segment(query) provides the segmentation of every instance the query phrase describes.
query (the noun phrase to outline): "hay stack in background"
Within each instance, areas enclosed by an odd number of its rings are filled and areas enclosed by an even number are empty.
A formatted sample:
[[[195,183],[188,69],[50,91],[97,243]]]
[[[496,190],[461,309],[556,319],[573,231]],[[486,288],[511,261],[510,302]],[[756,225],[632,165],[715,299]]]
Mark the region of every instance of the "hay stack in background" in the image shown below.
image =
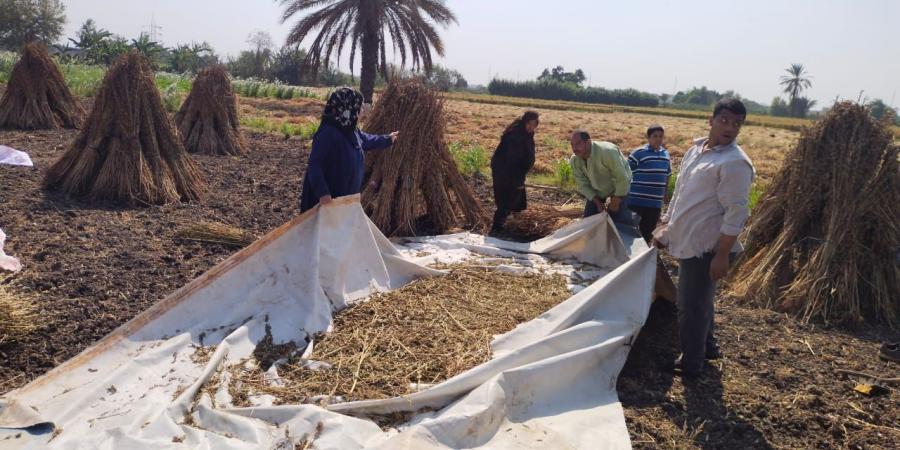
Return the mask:
[[[896,259],[900,244],[900,175],[898,171],[898,151],[886,126],[872,119],[864,107],[850,102],[838,103],[820,122],[805,131],[751,220],[748,231],[748,244],[736,275],[733,292],[738,298],[798,315],[804,320],[843,321],[857,322],[865,320],[900,325],[900,271]]]
[[[175,122],[188,152],[215,155],[240,155],[245,153],[245,142],[239,130],[239,123],[237,109],[237,100],[227,73],[221,65],[205,69],[198,74],[194,82],[190,93],[175,117]]]
[[[524,240],[535,240],[549,235],[583,216],[583,209],[579,206],[559,208],[547,205],[533,204],[520,213],[512,215],[507,221],[504,227],[504,234]]]
[[[17,129],[22,130],[63,128],[76,128],[83,112],[72,95],[59,68],[49,55],[46,47],[40,43],[30,43],[23,48],[21,58],[12,70],[6,89],[0,102],[0,129]]]
[[[374,133],[387,133],[400,130],[399,139],[389,151],[368,152],[366,159],[367,184],[362,197],[363,203],[373,222],[387,235],[416,235],[416,221],[425,214],[430,223],[432,232],[441,233],[454,226],[483,227],[484,213],[480,204],[459,172],[444,140],[445,117],[441,98],[418,79],[404,80],[395,78],[380,97],[367,124],[367,131]]]
[[[133,51],[118,59],[106,75],[96,97],[93,109],[81,132],[69,149],[47,172],[44,182],[47,189],[60,189],[71,196],[86,196],[94,200],[130,204],[163,204],[180,200],[191,201],[200,199],[205,187],[200,172],[188,155],[162,103],[149,62],[138,53]]]

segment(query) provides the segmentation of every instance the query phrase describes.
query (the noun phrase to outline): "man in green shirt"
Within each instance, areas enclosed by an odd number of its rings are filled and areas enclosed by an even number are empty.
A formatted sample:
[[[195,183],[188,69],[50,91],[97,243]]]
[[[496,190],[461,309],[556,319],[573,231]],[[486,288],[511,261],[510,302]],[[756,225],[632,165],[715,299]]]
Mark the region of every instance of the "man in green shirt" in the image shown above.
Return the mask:
[[[630,227],[634,226],[633,216],[625,204],[632,177],[631,171],[627,161],[617,146],[609,142],[593,141],[588,132],[581,130],[573,132],[570,143],[574,154],[571,158],[570,163],[576,184],[577,192],[586,198],[584,218],[606,211],[615,222],[624,224]]]

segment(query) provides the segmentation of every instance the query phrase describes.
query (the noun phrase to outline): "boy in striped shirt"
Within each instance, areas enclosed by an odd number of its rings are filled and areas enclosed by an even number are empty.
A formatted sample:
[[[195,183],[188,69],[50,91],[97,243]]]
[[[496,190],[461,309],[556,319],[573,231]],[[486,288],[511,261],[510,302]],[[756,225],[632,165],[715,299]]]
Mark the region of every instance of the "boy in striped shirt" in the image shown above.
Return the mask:
[[[647,129],[648,144],[631,152],[628,161],[632,174],[632,179],[627,204],[628,208],[639,217],[639,228],[642,236],[649,244],[652,239],[652,233],[659,220],[664,202],[668,201],[668,191],[669,179],[672,172],[670,159],[666,149],[662,146],[664,138],[664,130],[662,126],[654,124]]]

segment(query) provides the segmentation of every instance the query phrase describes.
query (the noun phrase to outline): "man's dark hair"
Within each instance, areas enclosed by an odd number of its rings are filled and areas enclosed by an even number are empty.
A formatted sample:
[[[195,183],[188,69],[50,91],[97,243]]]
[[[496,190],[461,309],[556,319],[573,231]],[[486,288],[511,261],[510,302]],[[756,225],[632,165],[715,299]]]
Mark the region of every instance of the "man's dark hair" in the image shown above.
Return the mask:
[[[746,118],[747,114],[746,108],[740,100],[733,98],[724,98],[716,102],[713,113],[713,117],[718,116],[722,110],[727,110],[735,114]]]
[[[662,125],[656,124],[654,124],[649,127],[648,128],[646,133],[648,138],[654,133],[654,132],[659,131],[664,133],[665,131]]]
[[[587,141],[591,139],[590,135],[587,131],[582,129],[578,129],[573,132],[574,135],[578,135],[582,141]]]

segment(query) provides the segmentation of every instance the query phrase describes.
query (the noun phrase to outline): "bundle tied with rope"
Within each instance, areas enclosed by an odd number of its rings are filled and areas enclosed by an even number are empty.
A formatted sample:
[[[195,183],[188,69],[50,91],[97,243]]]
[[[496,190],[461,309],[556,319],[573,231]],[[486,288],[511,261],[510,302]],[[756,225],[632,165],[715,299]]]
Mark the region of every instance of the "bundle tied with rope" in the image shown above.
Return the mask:
[[[481,230],[485,223],[485,212],[458,170],[444,138],[446,119],[443,108],[443,100],[420,80],[394,78],[378,99],[366,128],[369,132],[386,134],[400,129],[400,137],[390,150],[381,152],[369,152],[366,157],[366,182],[362,197],[363,205],[373,221],[383,233],[389,236],[410,236],[422,231],[418,225],[427,222],[428,232],[440,234],[456,226]]]
[[[900,322],[900,267],[897,260],[900,247],[900,174],[898,163],[898,147],[886,123],[873,119],[864,106],[850,102],[835,104],[822,120],[804,131],[796,147],[787,157],[784,165],[751,219],[747,234],[747,245],[732,284],[732,293],[740,300],[795,314],[804,320],[820,320],[824,322],[878,322],[896,327]]]
[[[93,108],[83,128],[66,153],[48,169],[44,181],[45,188],[62,191],[71,196],[129,205],[142,204],[164,204],[173,202],[199,200],[206,189],[200,171],[185,150],[180,138],[163,105],[149,62],[139,52],[133,51],[120,57],[108,71],[97,94]]]

